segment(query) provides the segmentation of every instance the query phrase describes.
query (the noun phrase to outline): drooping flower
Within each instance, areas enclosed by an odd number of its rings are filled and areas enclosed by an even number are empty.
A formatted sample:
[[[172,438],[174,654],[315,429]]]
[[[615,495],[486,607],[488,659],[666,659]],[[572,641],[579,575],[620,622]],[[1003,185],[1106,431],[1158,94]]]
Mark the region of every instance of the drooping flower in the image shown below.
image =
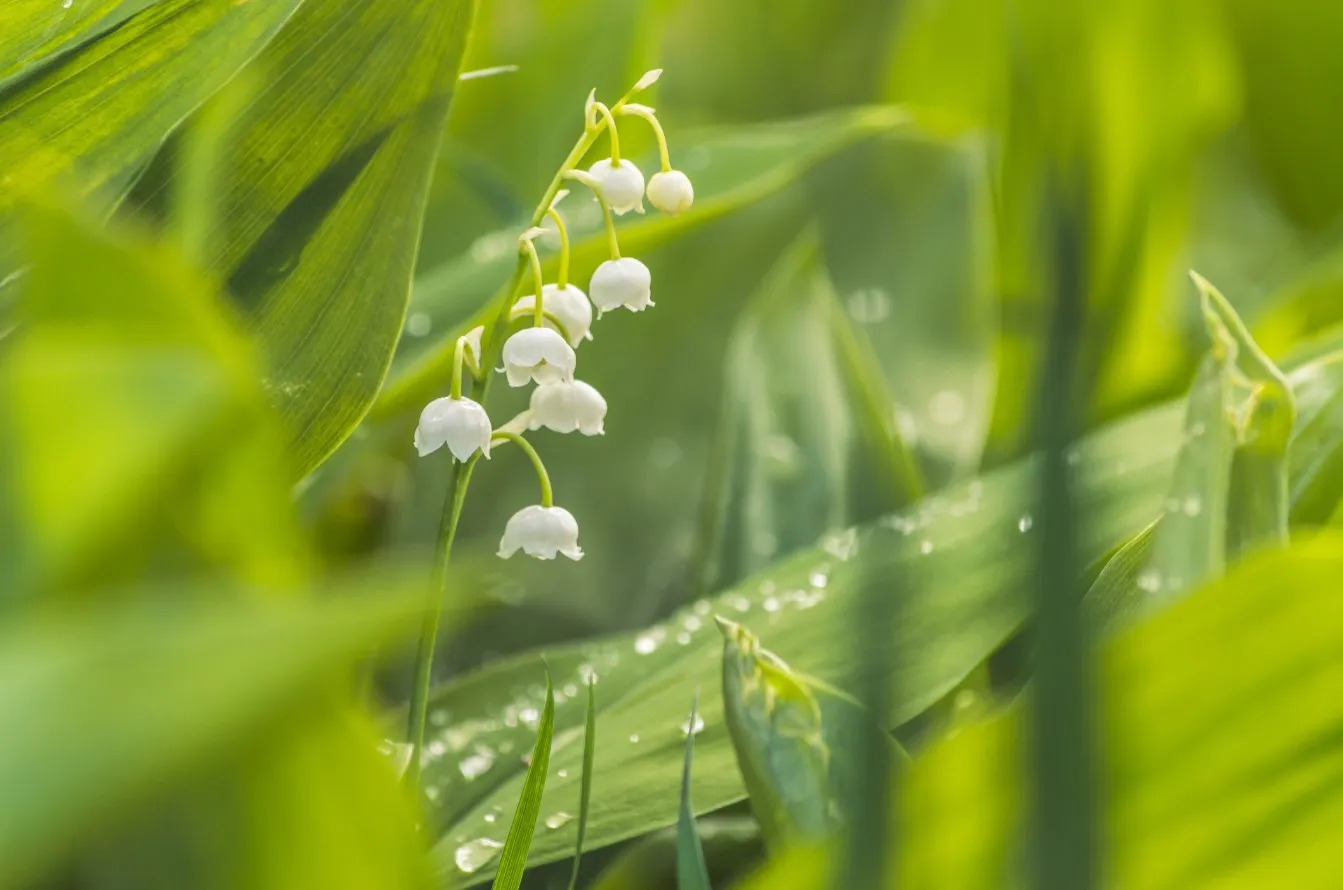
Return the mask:
[[[592,340],[591,328],[593,317],[592,305],[583,291],[571,283],[560,289],[556,284],[546,284],[543,289],[542,309],[555,316],[564,327],[570,347],[577,348],[584,339]],[[526,295],[519,298],[514,305],[513,314],[518,317],[530,314],[535,309],[535,295]],[[545,325],[552,326],[548,319]]]
[[[676,170],[655,173],[649,180],[647,186],[647,197],[654,207],[667,214],[676,215],[686,210],[693,204],[694,194],[693,187],[688,177],[683,172]]]
[[[533,505],[524,508],[516,513],[509,519],[502,537],[498,554],[502,558],[509,558],[520,549],[530,556],[542,559],[553,559],[559,553],[573,560],[579,560],[583,554],[578,544],[579,529],[575,517],[562,507]]]
[[[592,301],[600,312],[609,311],[623,306],[632,311],[641,311],[654,304],[651,299],[651,274],[645,263],[630,257],[622,257],[600,263],[590,281],[589,291]]]
[[[465,462],[478,450],[488,459],[492,429],[490,420],[484,408],[478,403],[468,398],[443,397],[430,402],[423,410],[414,435],[414,442],[419,456],[425,456],[446,445],[457,460]]]
[[[594,387],[582,381],[575,380],[570,382],[561,382],[542,385],[533,390],[530,402],[528,425],[533,430],[544,427],[559,433],[567,433],[578,431],[585,435],[600,435],[604,433],[603,425],[607,409],[606,401]]]
[[[515,333],[505,342],[502,352],[505,371],[510,387],[521,387],[533,380],[542,384],[571,379],[576,365],[576,356],[572,347],[554,329],[543,327],[528,327]]]
[[[645,187],[644,177],[637,167],[627,159],[621,159],[617,164],[608,159],[596,161],[587,171],[598,180],[601,194],[614,213],[622,215],[632,210],[643,212],[642,200]]]

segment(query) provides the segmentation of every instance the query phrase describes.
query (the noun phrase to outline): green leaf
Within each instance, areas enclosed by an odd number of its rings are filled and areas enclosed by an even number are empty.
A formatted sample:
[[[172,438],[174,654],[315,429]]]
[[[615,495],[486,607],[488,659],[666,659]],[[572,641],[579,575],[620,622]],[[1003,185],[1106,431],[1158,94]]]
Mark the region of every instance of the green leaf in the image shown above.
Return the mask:
[[[594,766],[596,721],[595,679],[590,677],[587,683],[588,694],[584,734],[584,743],[581,787],[576,839],[569,890],[577,890],[587,822],[590,808],[592,777]]]
[[[902,752],[854,698],[820,681],[798,674],[774,654],[761,648],[755,634],[721,616],[716,619],[724,638],[722,682],[725,720],[753,811],[771,848],[780,848],[787,843],[824,838],[849,817],[843,805],[854,799],[853,791],[865,781],[862,764],[847,756],[835,756],[836,752],[852,753],[852,731],[868,732],[882,738],[874,748],[898,758]]]
[[[261,86],[236,125],[229,149],[221,159],[218,225],[209,246],[207,266],[224,278],[255,331],[268,361],[267,387],[292,438],[293,475],[302,477],[325,458],[355,427],[375,398],[402,327],[430,181],[474,8],[474,0],[309,0],[247,69]]]
[[[111,29],[132,15],[160,0],[91,0],[85,3],[53,4],[44,0],[11,0],[0,12],[0,83],[55,53],[68,48],[80,40]]]
[[[1343,606],[1337,598],[1337,579],[1343,570],[1343,537],[1331,534],[1284,549],[1255,553],[1223,578],[1107,641],[1099,650],[1099,689],[1104,756],[1106,884],[1138,890],[1214,886],[1237,890],[1273,883],[1302,888],[1330,888],[1336,876],[1333,827],[1343,815],[1343,754],[1333,742],[1343,727],[1334,699],[1343,671],[1336,643],[1343,630]],[[971,890],[1013,886],[1020,880],[1025,778],[1021,773],[1026,725],[1021,703],[1005,715],[947,738],[922,755],[902,776],[901,868],[884,886],[944,887]],[[744,888],[821,888],[836,856],[801,848],[775,860]]]
[[[156,571],[191,569],[227,571],[261,588],[289,585],[307,574],[307,551],[289,503],[280,432],[263,401],[255,356],[213,289],[172,255],[111,231],[97,230],[48,205],[34,205],[24,217],[29,274],[21,281],[18,309],[23,322],[0,357],[0,516],[7,531],[0,539],[0,585],[13,595],[118,583]]]
[[[604,870],[592,886],[592,890],[676,890],[677,830],[673,827],[656,831],[635,843]],[[739,871],[742,863],[757,861],[763,853],[758,825],[753,817],[737,815],[711,815],[699,818],[697,829],[711,874],[733,874]]]
[[[327,585],[323,600],[260,604],[230,600],[220,589],[193,591],[175,589],[145,605],[81,607],[9,621],[0,635],[0,721],[8,728],[0,755],[0,786],[5,789],[6,819],[0,822],[0,856],[5,861],[0,887],[26,886],[47,868],[177,779],[196,776],[219,757],[241,751],[266,727],[319,701],[335,672],[349,667],[378,645],[408,637],[418,622],[422,596],[394,592],[408,587],[383,578],[379,596],[352,598]]]
[[[1294,524],[1318,524],[1326,522],[1330,514],[1340,503],[1338,489],[1343,478],[1343,397],[1336,382],[1343,377],[1343,352],[1334,352],[1288,375],[1297,405],[1297,430],[1291,453],[1292,472],[1289,491],[1290,521]]]
[[[623,217],[618,224],[623,254],[639,255],[653,247],[702,228],[704,224],[759,201],[789,185],[817,161],[858,140],[905,127],[905,112],[895,107],[870,107],[835,112],[794,120],[714,130],[677,139],[681,158],[677,164],[695,181],[695,204],[680,216]],[[416,408],[446,384],[456,337],[496,312],[492,304],[506,284],[515,262],[516,226],[481,237],[467,254],[418,275],[410,307],[412,326],[398,348],[389,378],[376,408],[378,416]],[[582,284],[608,254],[600,215],[594,202],[579,208],[577,195],[569,198],[573,277]],[[548,274],[554,270],[556,256],[545,257]]]
[[[5,170],[5,185],[0,186],[0,223],[13,211],[21,188],[32,191],[54,186],[85,203],[97,215],[109,214],[170,131],[263,47],[296,7],[298,0],[240,4],[231,0],[162,0],[117,23],[95,39],[86,41],[0,86],[0,169]],[[16,266],[14,257],[0,252],[0,280]]]
[[[677,822],[677,890],[711,890],[703,846],[698,833],[691,796],[691,780],[694,739],[697,734],[698,716],[698,693],[686,724],[690,727],[686,735],[684,764],[680,788],[680,803]]]
[[[574,702],[584,667],[600,673],[604,691],[597,727],[606,743],[597,751],[587,845],[597,848],[674,823],[683,737],[675,720],[676,698],[717,679],[717,645],[703,632],[712,613],[752,621],[768,649],[790,653],[793,668],[826,682],[840,683],[852,676],[858,656],[846,642],[865,583],[900,592],[902,622],[889,644],[896,675],[891,712],[895,724],[905,723],[940,701],[1019,629],[1030,608],[1023,594],[1032,570],[1031,550],[1020,539],[1032,531],[1033,463],[1019,462],[949,490],[865,529],[833,534],[788,561],[637,633],[549,649],[545,655],[561,690],[572,684],[573,695],[557,705],[556,745],[546,804],[562,810],[577,793],[582,711]],[[512,754],[527,737],[543,690],[526,685],[538,659],[531,653],[499,662],[437,690],[431,701],[436,718],[425,782],[437,790],[438,817],[444,828],[434,854],[450,870],[457,850],[480,837],[484,816],[506,811],[517,797],[520,777]],[[1180,442],[1181,406],[1174,403],[1136,415],[1084,439],[1074,451],[1078,513],[1089,519],[1078,543],[1081,561],[1096,560],[1158,515]],[[719,701],[705,701],[694,782],[695,805],[703,813],[742,799],[743,789]],[[570,856],[574,835],[562,828],[535,838],[533,864]],[[889,581],[895,577],[925,579],[915,589]],[[1313,456],[1300,454],[1301,467],[1313,466]]]
[[[537,736],[521,791],[506,840],[503,846],[499,864],[492,886],[494,890],[519,890],[526,866],[528,854],[536,828],[551,753],[555,705],[550,677],[547,672],[546,693]]]
[[[889,422],[889,398],[881,394],[884,384],[839,309],[831,286],[820,264],[815,232],[807,231],[784,252],[740,318],[729,343],[716,467],[706,489],[711,492],[703,544],[702,589],[719,590],[816,540],[825,531],[873,519],[921,496],[923,485],[917,466]]]

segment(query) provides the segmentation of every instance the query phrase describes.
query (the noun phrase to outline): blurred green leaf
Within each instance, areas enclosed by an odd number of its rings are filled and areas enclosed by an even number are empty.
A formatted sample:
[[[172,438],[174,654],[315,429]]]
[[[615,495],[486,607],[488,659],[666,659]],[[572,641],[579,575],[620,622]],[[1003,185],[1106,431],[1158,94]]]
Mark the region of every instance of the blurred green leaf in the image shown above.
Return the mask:
[[[250,604],[220,597],[217,589],[212,596],[162,598],[152,605],[51,610],[40,616],[10,621],[0,633],[0,721],[6,728],[6,743],[0,753],[0,793],[4,795],[6,818],[0,822],[1,887],[20,887],[132,807],[224,757],[239,753],[277,719],[313,705],[336,674],[382,643],[409,636],[419,618],[420,596],[389,593],[374,598],[335,597],[327,601]],[[384,767],[387,783],[394,781],[390,768]]]
[[[492,886],[494,890],[518,890],[521,884],[538,818],[551,753],[555,706],[551,681],[547,673],[546,692],[536,740],[507,837],[501,851],[499,864]]]
[[[711,890],[704,850],[698,833],[691,795],[691,779],[694,741],[698,724],[698,694],[687,722],[690,728],[686,735],[684,764],[680,788],[681,795],[677,821],[677,838],[676,869],[678,890]]]
[[[106,31],[116,26],[132,15],[161,0],[92,0],[84,3],[54,4],[45,0],[11,0],[0,12],[0,81],[7,79],[58,52],[69,48],[79,41]]]
[[[1333,701],[1343,670],[1336,644],[1343,625],[1336,580],[1343,568],[1343,539],[1334,534],[1286,549],[1255,554],[1225,577],[1107,642],[1102,649],[1098,695],[1106,734],[1102,780],[1107,790],[1107,882],[1137,890],[1184,887],[1257,888],[1272,884],[1304,888],[1331,888],[1336,875],[1333,827],[1343,813],[1343,756],[1333,742],[1343,727]],[[1022,752],[1024,727],[1020,707],[1004,716],[963,731],[932,748],[900,778],[904,793],[900,869],[885,886],[970,889],[1015,886],[1021,875]],[[828,887],[823,850],[791,850],[743,886],[747,889]]]
[[[1033,462],[1024,461],[948,490],[869,527],[828,535],[820,544],[709,600],[699,601],[639,633],[547,649],[546,658],[561,686],[588,667],[601,674],[604,693],[597,729],[608,742],[597,751],[588,844],[600,847],[674,822],[682,736],[668,715],[677,713],[675,698],[716,679],[716,648],[703,632],[709,615],[761,616],[754,624],[770,650],[793,653],[793,667],[825,682],[845,682],[860,655],[846,642],[863,584],[886,584],[891,577],[923,579],[915,588],[900,584],[902,624],[889,642],[898,677],[891,715],[900,725],[942,699],[1020,628],[1030,608],[1024,594],[1032,556],[1020,539],[1032,531]],[[431,702],[439,717],[425,776],[436,787],[442,833],[435,854],[450,872],[456,851],[482,837],[483,815],[506,811],[518,794],[515,751],[539,705],[540,690],[525,687],[537,656],[523,655],[493,665],[437,690]],[[1084,561],[1095,560],[1159,513],[1181,440],[1181,405],[1171,404],[1133,416],[1086,438],[1073,451],[1079,514],[1087,517],[1079,552]],[[694,787],[696,806],[704,813],[740,799],[743,791],[718,701],[704,702]],[[581,711],[570,704],[557,707],[556,771],[548,784],[547,810],[573,798],[579,780]],[[567,856],[572,848],[572,833],[559,829],[536,838],[532,860],[538,864]],[[1300,467],[1314,466],[1313,457],[1302,454]]]
[[[569,890],[577,890],[587,823],[590,810],[592,775],[594,767],[596,728],[595,678],[590,677],[587,682],[587,704],[584,731],[584,741],[580,798],[575,845]]]
[[[783,253],[739,319],[728,346],[726,375],[714,467],[710,475],[700,583],[703,590],[718,590],[815,541],[825,531],[869,521],[923,495],[923,483],[913,457],[893,430],[881,373],[839,309],[833,290],[820,265],[815,231],[807,231]]]
[[[22,283],[20,310],[23,324],[0,352],[0,511],[7,533],[0,537],[0,586],[10,595],[96,584],[104,586],[148,573],[203,567],[228,570],[261,587],[288,585],[306,573],[308,553],[292,514],[281,457],[282,438],[262,400],[253,353],[212,290],[172,255],[111,232],[97,231],[57,209],[38,204],[25,215],[30,272]]]
[[[677,830],[673,827],[654,832],[630,846],[594,882],[591,890],[676,890]],[[719,875],[724,884],[740,870],[741,864],[759,859],[762,852],[758,825],[752,816],[710,815],[698,819],[697,828],[711,877]]]
[[[0,86],[0,167],[6,174],[0,186],[0,220],[12,213],[22,188],[30,192],[56,186],[85,203],[97,215],[110,213],[171,130],[263,47],[296,7],[298,0],[240,4],[231,0],[160,0],[99,35]],[[16,266],[14,257],[0,252],[0,280]],[[32,28],[36,21],[24,15],[18,24]]]
[[[757,202],[787,186],[820,159],[872,134],[900,129],[907,123],[904,112],[895,107],[869,107],[747,127],[722,128],[677,139],[678,147],[678,166],[695,180],[695,204],[681,216],[624,217],[618,224],[623,254],[636,255],[700,228],[706,223]],[[407,333],[398,346],[390,377],[377,405],[379,416],[416,407],[446,384],[456,337],[495,314],[493,303],[505,287],[516,260],[516,226],[481,237],[466,254],[420,274],[415,283]],[[598,264],[607,258],[607,247],[597,204],[575,194],[563,208],[570,216],[573,276],[584,283]],[[546,256],[546,269],[552,274],[558,257]],[[654,298],[665,289],[658,283]]]
[[[309,0],[248,68],[260,86],[235,127],[229,150],[221,157],[218,223],[209,240],[206,265],[223,277],[254,328],[269,362],[267,387],[291,435],[295,477],[301,477],[323,460],[357,424],[376,396],[403,323],[430,180],[474,8],[474,0],[352,0]],[[166,174],[153,175],[141,200],[152,201]]]
[[[1291,453],[1292,474],[1289,482],[1290,521],[1295,524],[1317,524],[1325,522],[1340,502],[1338,489],[1343,482],[1343,394],[1338,382],[1343,376],[1343,352],[1335,352],[1300,368],[1288,375],[1297,405],[1297,430]]]

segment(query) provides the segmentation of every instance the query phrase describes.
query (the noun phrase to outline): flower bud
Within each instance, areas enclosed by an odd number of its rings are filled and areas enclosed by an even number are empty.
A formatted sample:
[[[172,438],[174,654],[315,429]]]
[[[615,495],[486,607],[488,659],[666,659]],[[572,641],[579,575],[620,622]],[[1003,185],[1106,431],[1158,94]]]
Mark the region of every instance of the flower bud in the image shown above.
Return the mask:
[[[484,408],[472,399],[443,397],[430,402],[423,410],[414,435],[414,443],[420,456],[424,456],[446,445],[457,460],[465,462],[478,450],[488,459],[492,429],[490,420]]]
[[[596,161],[587,171],[600,182],[600,193],[615,214],[622,215],[631,210],[643,212],[642,201],[645,185],[643,175],[631,161],[623,158],[617,166],[609,159]]]
[[[622,306],[637,312],[655,304],[651,300],[651,273],[645,264],[630,256],[603,262],[597,267],[590,281],[589,293],[599,312],[609,311]]]
[[[571,284],[562,289],[554,284],[546,284],[543,289],[542,309],[546,312],[554,315],[564,327],[570,347],[577,348],[584,339],[591,340],[592,336],[590,330],[593,318],[592,305],[582,290]],[[535,295],[526,295],[518,299],[514,306],[513,313],[516,318],[534,312]],[[554,327],[548,318],[545,323],[548,327]]]
[[[566,510],[561,507],[533,505],[524,508],[516,513],[509,519],[502,537],[498,554],[502,558],[509,558],[521,548],[527,555],[542,559],[553,559],[558,553],[577,561],[583,555],[578,543],[579,528],[575,518]]]
[[[577,359],[572,348],[554,329],[531,327],[516,332],[505,342],[502,352],[505,372],[510,386],[521,387],[533,380],[541,384],[571,379]]]
[[[693,202],[694,196],[693,187],[688,177],[682,171],[672,170],[654,174],[649,180],[647,186],[647,197],[654,207],[667,214],[675,215],[687,210]]]
[[[571,382],[561,382],[542,385],[533,390],[530,402],[528,426],[534,430],[544,427],[559,433],[567,433],[578,431],[587,436],[604,434],[603,424],[607,409],[606,401],[594,387],[582,381],[575,380]]]

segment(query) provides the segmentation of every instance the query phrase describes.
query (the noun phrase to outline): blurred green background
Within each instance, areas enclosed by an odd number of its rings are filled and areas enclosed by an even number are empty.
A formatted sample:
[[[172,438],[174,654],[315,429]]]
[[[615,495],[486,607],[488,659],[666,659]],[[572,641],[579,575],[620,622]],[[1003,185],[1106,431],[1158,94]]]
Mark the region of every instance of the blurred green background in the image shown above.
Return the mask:
[[[895,677],[887,718],[920,763],[903,794],[952,775],[979,776],[908,840],[916,886],[1016,886],[1016,770],[979,768],[1013,745],[1029,663],[1036,483],[1030,464],[1064,227],[1083,257],[1075,387],[1082,393],[1074,554],[1102,617],[1104,751],[1129,752],[1100,781],[1137,789],[1107,829],[1126,886],[1331,886],[1324,842],[1286,815],[1306,797],[1335,812],[1336,765],[1300,753],[1335,727],[1336,587],[1343,478],[1343,83],[1343,6],[1327,0],[1081,0],[737,0],[8,0],[0,3],[0,799],[0,887],[438,887],[489,878],[523,779],[548,665],[557,693],[554,758],[532,862],[563,862],[575,844],[585,676],[601,677],[587,881],[620,852],[602,887],[664,885],[672,856],[686,711],[702,689],[694,795],[705,843],[716,882],[752,869],[761,857],[724,715],[714,614],[732,614],[792,664],[839,686],[868,669]],[[649,68],[666,72],[647,95],[697,196],[686,214],[620,217],[621,249],[652,269],[655,308],[604,317],[579,353],[579,372],[610,404],[604,437],[534,435],[562,503],[581,524],[581,562],[495,558],[506,518],[535,499],[535,478],[513,448],[476,467],[446,589],[423,799],[408,799],[379,743],[396,752],[450,462],[445,452],[417,459],[410,439],[423,404],[447,392],[454,339],[494,313],[515,261],[514,241],[580,130],[587,91],[612,102]],[[1179,705],[1126,660],[1145,655],[1190,696],[1262,702],[1272,740],[1210,706],[1168,738],[1129,738],[1124,721],[1163,726]],[[1243,822],[1188,819],[1166,853],[1132,839],[1184,805],[1209,813],[1237,777],[1253,774]],[[1247,734],[1163,807],[1142,797],[1183,760],[1151,751]],[[596,203],[577,193],[565,200],[579,284],[606,255]],[[901,622],[880,652],[858,652],[853,638],[867,601],[898,599]],[[1217,286],[1248,330],[1202,308],[1189,269]],[[647,173],[657,161],[650,131],[627,118],[621,140]],[[525,394],[493,385],[486,403],[496,426],[525,407]],[[1311,765],[1273,785],[1248,752]],[[1261,673],[1217,658],[1229,639],[1253,648]],[[567,883],[564,863],[529,875],[537,887]],[[1292,599],[1268,623],[1255,592]],[[1263,838],[1263,860],[1236,859],[1247,835]],[[1148,635],[1114,616],[1159,613]],[[938,870],[1000,855],[1010,867]],[[782,859],[800,888],[824,880]],[[956,819],[981,800],[987,826]],[[551,272],[559,239],[538,241]],[[1275,551],[1237,575],[1241,555]]]

